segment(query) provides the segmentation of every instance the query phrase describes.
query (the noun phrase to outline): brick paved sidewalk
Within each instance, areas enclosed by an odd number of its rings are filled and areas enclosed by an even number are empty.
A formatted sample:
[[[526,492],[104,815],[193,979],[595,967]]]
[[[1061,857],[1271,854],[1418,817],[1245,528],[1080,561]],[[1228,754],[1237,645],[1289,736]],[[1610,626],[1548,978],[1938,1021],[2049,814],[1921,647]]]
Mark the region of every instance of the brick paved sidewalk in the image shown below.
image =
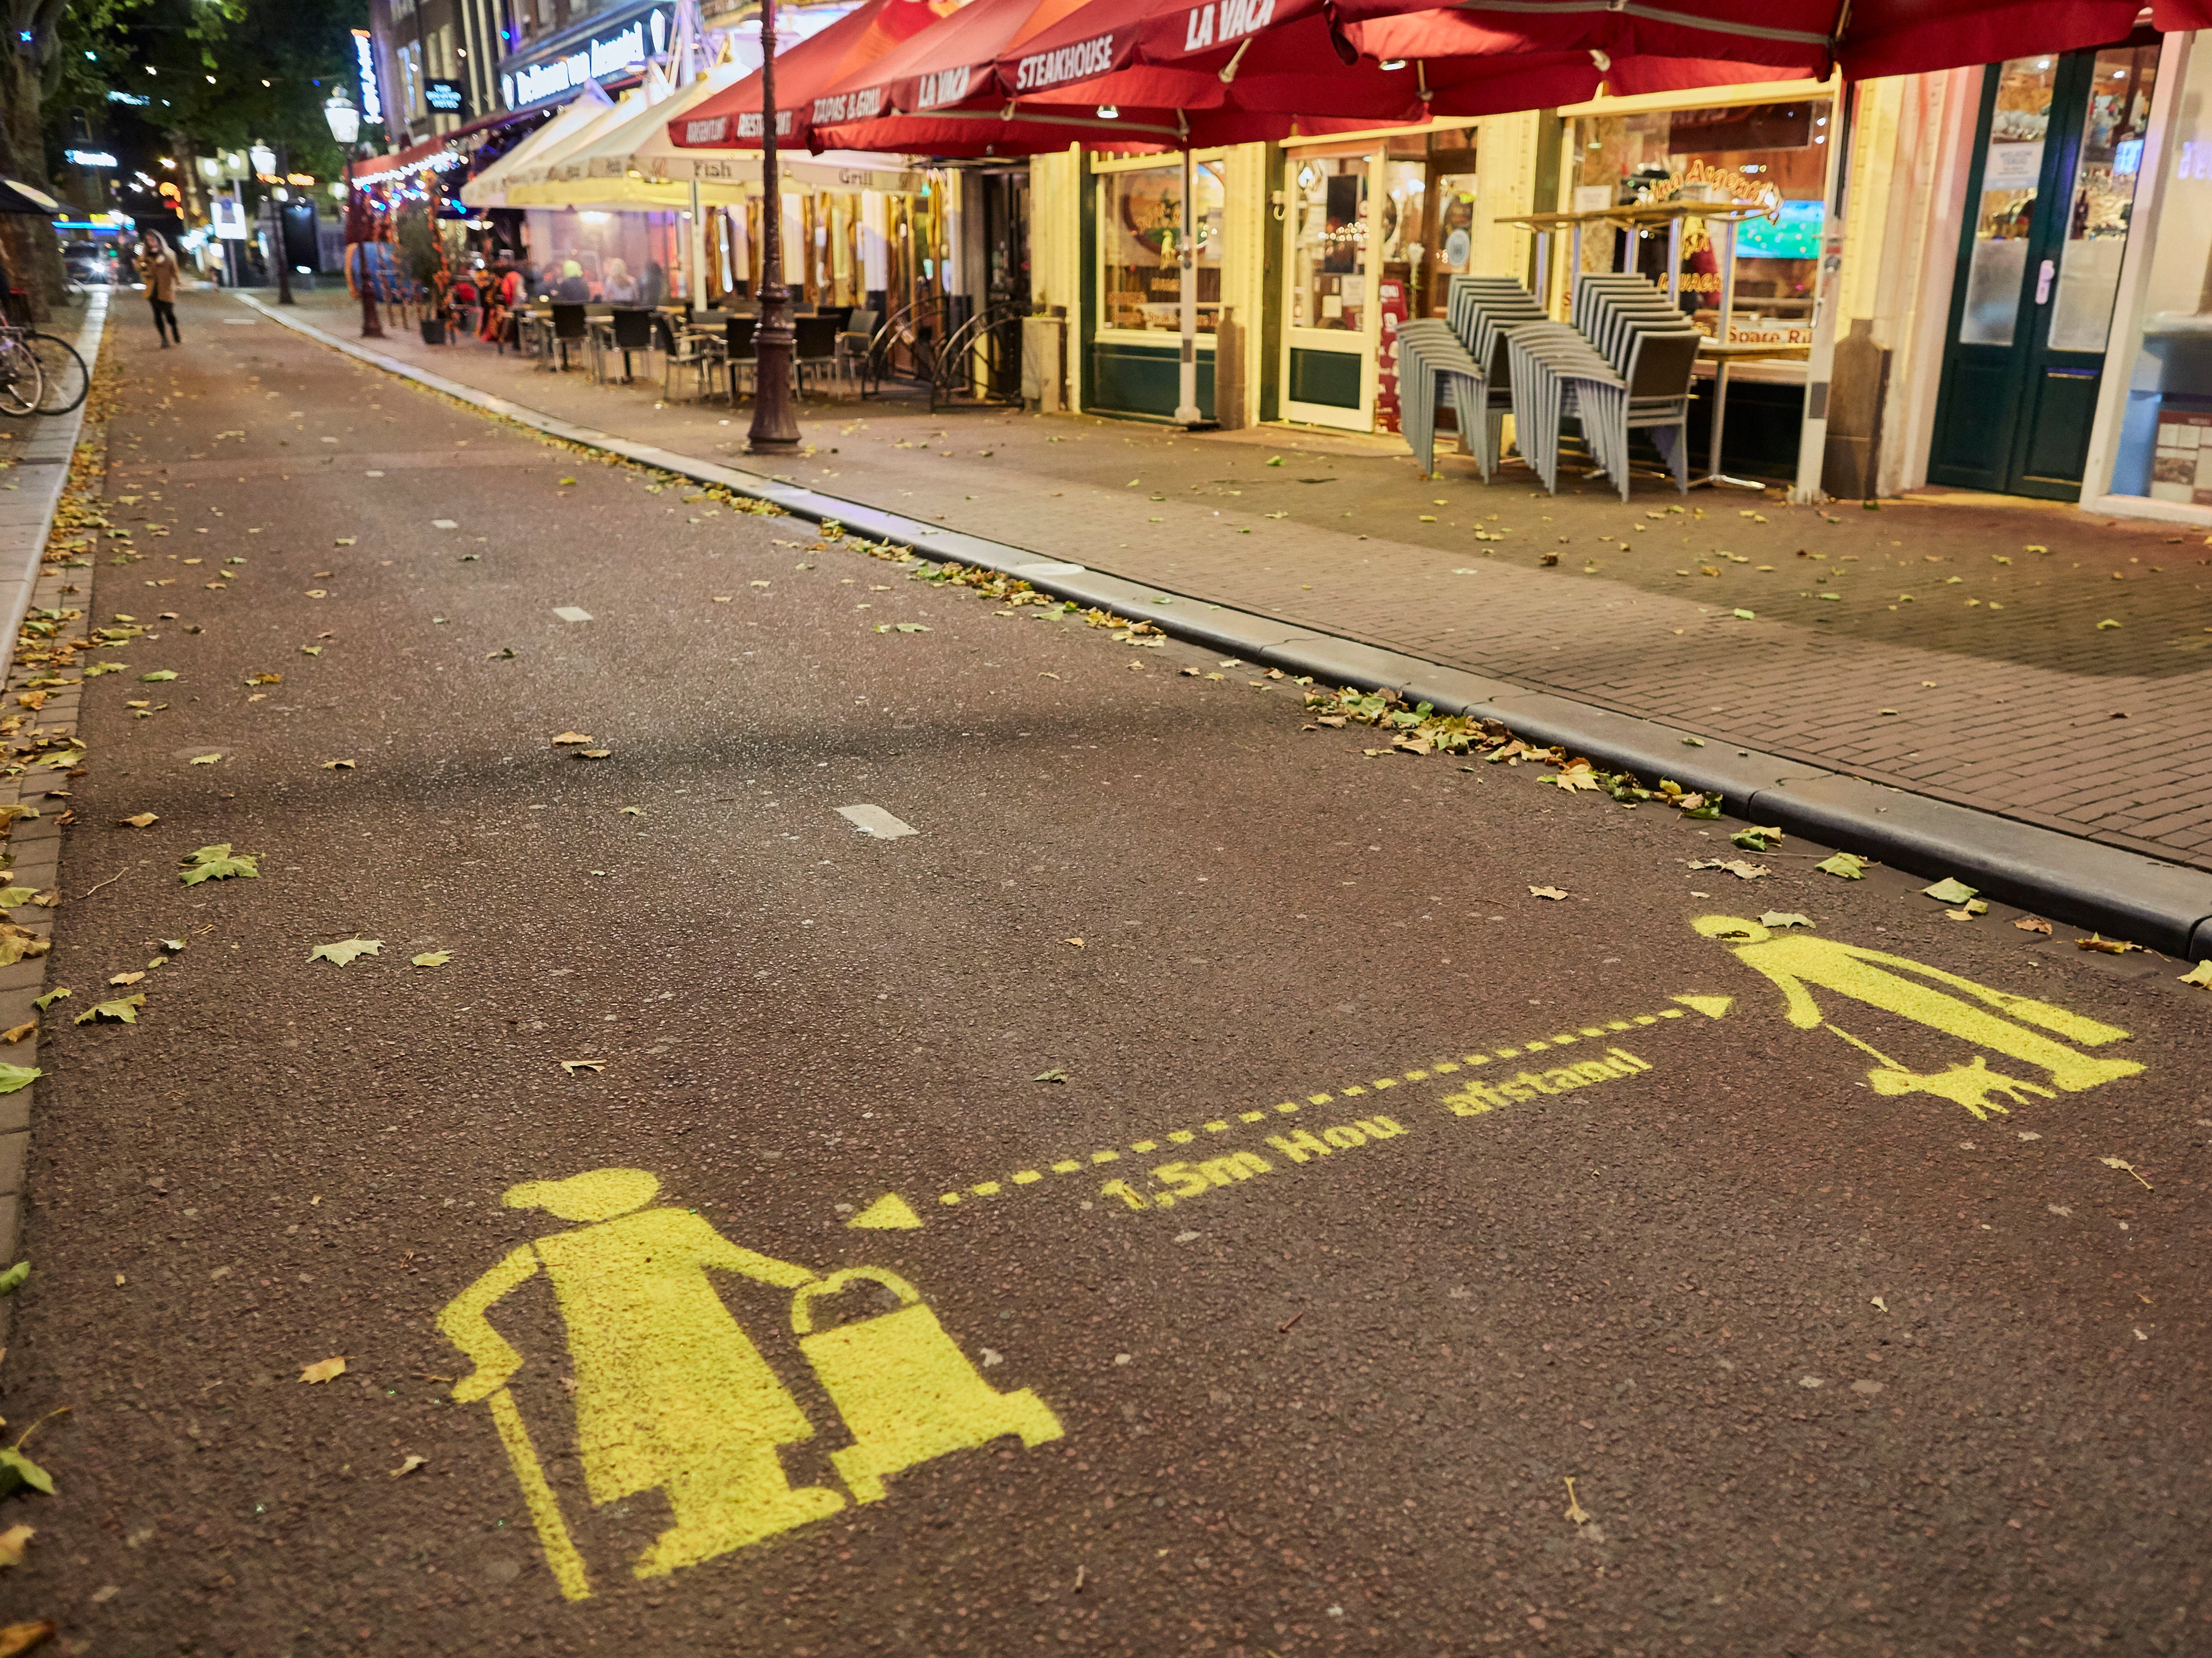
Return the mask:
[[[741,454],[750,406],[660,403],[659,384],[603,387],[471,344],[436,349],[396,332],[383,349],[467,385],[609,433],[791,481],[1224,604],[1472,670],[2197,867],[2212,868],[2212,550],[2202,531],[2088,517],[2074,507],[1932,493],[1867,511],[1852,502],[1815,511],[1737,491],[1678,496],[1660,483],[1639,483],[1632,504],[1590,483],[1549,498],[1517,470],[1486,489],[1468,459],[1448,459],[1442,479],[1424,481],[1400,442],[1280,427],[1194,437],[1140,423],[994,411],[938,414],[896,398],[809,403],[801,417],[811,453],[772,467]],[[343,295],[303,295],[302,318],[349,339],[358,330]]]

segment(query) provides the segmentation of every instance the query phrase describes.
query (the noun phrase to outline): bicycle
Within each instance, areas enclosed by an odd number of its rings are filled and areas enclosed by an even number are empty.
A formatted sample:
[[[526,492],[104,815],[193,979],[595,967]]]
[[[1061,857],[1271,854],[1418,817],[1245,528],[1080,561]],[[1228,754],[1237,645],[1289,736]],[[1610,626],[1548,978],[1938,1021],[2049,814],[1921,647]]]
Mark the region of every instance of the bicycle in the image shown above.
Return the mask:
[[[31,337],[33,351],[39,360],[45,377],[45,388],[38,409],[42,416],[58,416],[71,412],[84,402],[89,389],[89,370],[78,352],[69,343],[47,334],[35,333]]]
[[[24,341],[30,331],[0,326],[0,416],[21,419],[40,413],[46,395],[46,375],[40,355]]]
[[[88,372],[81,356],[70,343],[54,336],[11,325],[0,331],[21,344],[35,357],[43,377],[43,386],[34,409],[39,415],[51,416],[65,415],[82,404],[88,392]]]

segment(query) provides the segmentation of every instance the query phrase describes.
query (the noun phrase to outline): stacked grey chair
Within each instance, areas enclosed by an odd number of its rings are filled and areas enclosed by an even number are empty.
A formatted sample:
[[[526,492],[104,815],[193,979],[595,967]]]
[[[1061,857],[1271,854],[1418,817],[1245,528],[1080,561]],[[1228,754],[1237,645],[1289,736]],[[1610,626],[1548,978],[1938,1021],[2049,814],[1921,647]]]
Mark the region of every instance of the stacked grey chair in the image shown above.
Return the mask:
[[[1626,386],[1607,361],[1573,325],[1548,322],[1523,325],[1506,335],[1517,447],[1550,493],[1557,494],[1561,430],[1568,417],[1582,418],[1585,398]]]
[[[1449,398],[1463,435],[1478,429],[1483,418],[1483,373],[1446,321],[1422,319],[1401,325],[1396,335],[1401,430],[1419,460],[1424,477],[1435,473],[1435,418],[1440,394]],[[1491,466],[1477,453],[1486,482]]]
[[[1674,474],[1679,491],[1687,492],[1687,409],[1695,361],[1703,336],[1647,279],[1632,274],[1587,273],[1577,280],[1571,312],[1576,328],[1604,366],[1600,373],[1587,365],[1564,369],[1563,379],[1594,457],[1627,501],[1631,487],[1630,440],[1634,430],[1649,430]],[[1549,428],[1556,449],[1556,427]]]
[[[1482,372],[1482,391],[1479,420],[1462,419],[1462,440],[1475,455],[1486,483],[1501,465],[1504,421],[1513,410],[1510,364],[1504,341],[1512,329],[1549,321],[1541,305],[1519,282],[1509,277],[1462,276],[1453,278],[1448,294],[1447,313],[1450,327]]]

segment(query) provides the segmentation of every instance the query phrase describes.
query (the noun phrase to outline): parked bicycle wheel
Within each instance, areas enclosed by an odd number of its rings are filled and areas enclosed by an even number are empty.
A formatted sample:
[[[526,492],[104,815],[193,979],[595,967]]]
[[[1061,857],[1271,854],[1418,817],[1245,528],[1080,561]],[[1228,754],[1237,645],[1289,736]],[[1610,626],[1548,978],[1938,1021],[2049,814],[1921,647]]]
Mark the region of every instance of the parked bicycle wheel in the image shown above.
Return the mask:
[[[55,416],[70,412],[82,403],[88,391],[88,373],[82,358],[71,345],[56,337],[33,333],[26,343],[37,357],[44,377],[44,390],[37,405],[39,414]]]
[[[20,418],[37,414],[44,392],[44,372],[38,358],[15,335],[0,336],[0,416]]]

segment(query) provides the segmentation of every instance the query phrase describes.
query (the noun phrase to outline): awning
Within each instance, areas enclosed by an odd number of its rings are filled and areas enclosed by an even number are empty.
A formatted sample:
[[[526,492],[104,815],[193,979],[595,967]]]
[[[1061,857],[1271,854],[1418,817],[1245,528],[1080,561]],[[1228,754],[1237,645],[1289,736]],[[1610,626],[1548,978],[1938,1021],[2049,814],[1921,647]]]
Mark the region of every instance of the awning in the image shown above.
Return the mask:
[[[661,159],[658,169],[620,179],[605,178],[557,187],[567,198],[556,203],[532,202],[531,205],[610,211],[689,210],[695,183],[702,207],[736,206],[762,195],[763,157],[759,152],[690,152]],[[897,155],[831,151],[813,156],[802,152],[791,158],[779,157],[779,178],[784,192],[871,191],[883,193],[919,195],[927,187],[927,178],[908,167],[906,157]]]
[[[0,179],[0,214],[30,215],[53,218],[65,211],[60,203],[38,188],[15,180]]]
[[[657,80],[659,70],[652,70],[641,85],[624,91],[611,106],[599,112],[594,118],[571,131],[561,142],[539,148],[507,173],[504,185],[509,207],[526,205],[520,190],[559,178],[570,160],[585,153],[605,137],[655,106],[666,102],[665,79]]]
[[[834,24],[779,52],[775,61],[777,142],[803,148],[808,144],[816,96],[847,79],[939,20],[941,15],[931,0],[868,0]],[[756,71],[668,125],[671,143],[679,149],[757,149],[763,130],[761,75]]]
[[[412,178],[423,171],[448,172],[466,165],[467,155],[452,145],[448,136],[441,135],[386,155],[349,161],[343,174],[349,183],[366,188]]]
[[[580,94],[544,125],[462,186],[459,194],[464,205],[480,210],[506,206],[506,183],[515,167],[528,165],[533,156],[551,153],[551,147],[563,145],[586,125],[599,118],[613,103],[596,82],[587,82]]]

